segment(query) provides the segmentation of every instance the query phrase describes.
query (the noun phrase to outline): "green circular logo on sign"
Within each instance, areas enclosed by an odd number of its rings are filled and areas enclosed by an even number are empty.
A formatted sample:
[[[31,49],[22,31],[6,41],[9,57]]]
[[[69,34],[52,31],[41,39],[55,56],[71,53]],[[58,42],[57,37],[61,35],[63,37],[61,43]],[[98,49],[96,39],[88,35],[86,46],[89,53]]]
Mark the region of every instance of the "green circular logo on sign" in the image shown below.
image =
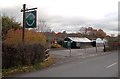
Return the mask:
[[[32,26],[35,22],[35,15],[33,13],[29,13],[26,18],[26,22],[28,26]]]

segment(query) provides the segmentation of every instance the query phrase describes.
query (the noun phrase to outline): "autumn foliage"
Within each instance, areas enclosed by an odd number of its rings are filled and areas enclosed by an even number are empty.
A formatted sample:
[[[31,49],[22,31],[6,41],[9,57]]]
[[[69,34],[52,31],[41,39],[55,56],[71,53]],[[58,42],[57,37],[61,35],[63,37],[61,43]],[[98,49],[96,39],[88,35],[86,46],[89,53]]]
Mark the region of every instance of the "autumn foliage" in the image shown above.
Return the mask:
[[[45,46],[46,42],[46,38],[44,34],[32,31],[26,30],[25,31],[25,43],[28,44],[36,44],[40,43],[41,45]],[[17,45],[15,44],[21,45],[22,43],[22,29],[15,30],[11,29],[12,30],[9,30],[4,41],[4,43],[8,44],[9,45]]]
[[[17,66],[31,65],[41,62],[45,59],[46,41],[46,38],[44,34],[42,33],[34,32],[36,31],[25,30],[25,42],[23,46],[22,39],[22,29],[16,29],[18,30],[11,29],[7,32],[6,36],[4,41],[3,39],[2,50],[3,48],[2,53],[3,51],[2,56],[3,61],[2,64],[3,68],[9,68]]]
[[[42,33],[29,30],[25,28],[25,35],[24,44],[23,46],[22,39],[22,28],[21,23],[17,22],[16,21],[14,18],[7,16],[2,16],[2,41],[3,39],[2,46],[2,68],[5,69],[11,68],[13,67],[29,65],[33,65],[37,63],[42,62],[45,58],[46,42],[46,36]]]

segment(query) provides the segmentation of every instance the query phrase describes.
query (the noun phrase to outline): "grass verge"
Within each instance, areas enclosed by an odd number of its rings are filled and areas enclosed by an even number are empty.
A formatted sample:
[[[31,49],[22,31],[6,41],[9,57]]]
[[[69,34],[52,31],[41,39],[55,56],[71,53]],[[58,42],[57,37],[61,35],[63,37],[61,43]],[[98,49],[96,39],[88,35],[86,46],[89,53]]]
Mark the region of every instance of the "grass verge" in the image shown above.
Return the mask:
[[[5,77],[17,74],[23,73],[30,72],[42,69],[50,66],[54,63],[55,63],[54,58],[55,57],[50,56],[48,59],[48,60],[38,63],[34,65],[24,66],[15,67],[7,69],[3,69],[2,72],[2,77]]]

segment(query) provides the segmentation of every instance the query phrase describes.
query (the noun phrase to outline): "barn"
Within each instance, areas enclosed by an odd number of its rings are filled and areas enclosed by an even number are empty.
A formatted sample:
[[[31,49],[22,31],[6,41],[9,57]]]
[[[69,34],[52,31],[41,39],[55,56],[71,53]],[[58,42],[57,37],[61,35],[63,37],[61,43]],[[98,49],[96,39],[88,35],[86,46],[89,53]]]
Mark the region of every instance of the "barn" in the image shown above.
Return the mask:
[[[71,42],[71,48],[80,48],[86,45],[91,45],[91,40],[87,39],[89,38],[83,37],[85,38],[73,37],[68,37],[64,39],[64,43],[65,45],[63,46],[67,48],[67,45],[68,41]]]

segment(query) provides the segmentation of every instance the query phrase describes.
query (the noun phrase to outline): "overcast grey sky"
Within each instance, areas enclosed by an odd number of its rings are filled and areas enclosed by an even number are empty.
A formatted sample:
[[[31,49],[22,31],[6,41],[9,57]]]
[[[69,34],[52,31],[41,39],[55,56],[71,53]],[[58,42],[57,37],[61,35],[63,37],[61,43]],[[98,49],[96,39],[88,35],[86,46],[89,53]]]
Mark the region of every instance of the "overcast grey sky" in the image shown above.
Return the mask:
[[[22,14],[20,11],[21,8],[24,3],[27,5],[27,8],[37,7],[38,8],[37,12],[38,18],[37,16],[38,22],[41,18],[41,20],[45,20],[47,25],[53,30],[57,32],[60,31],[60,32],[65,30],[68,32],[77,32],[82,26],[87,27],[91,26],[91,27],[99,29],[103,29],[107,34],[111,34],[112,33],[117,34],[118,30],[118,4],[119,0],[2,0],[0,3],[0,12],[2,12],[2,14],[8,15],[14,17],[17,21],[22,22]]]

